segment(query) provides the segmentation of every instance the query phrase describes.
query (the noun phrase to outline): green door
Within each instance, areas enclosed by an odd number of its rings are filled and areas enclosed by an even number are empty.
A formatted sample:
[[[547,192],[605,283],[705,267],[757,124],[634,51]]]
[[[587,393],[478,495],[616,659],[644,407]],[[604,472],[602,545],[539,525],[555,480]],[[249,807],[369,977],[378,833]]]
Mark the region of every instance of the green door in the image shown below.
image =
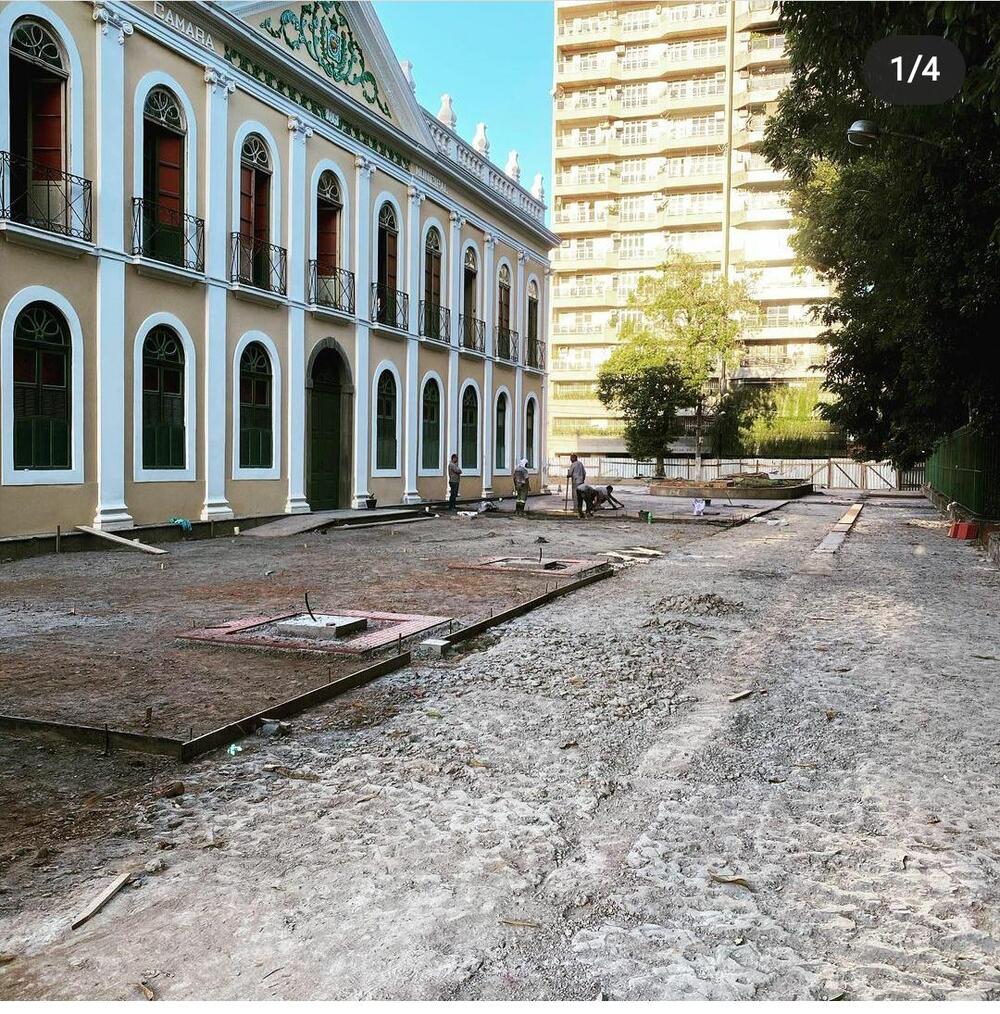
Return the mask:
[[[342,460],[345,456],[342,446],[342,391],[339,366],[335,353],[325,349],[314,364],[310,402],[310,483],[307,495],[312,510],[334,509],[343,506],[340,502],[340,488]]]

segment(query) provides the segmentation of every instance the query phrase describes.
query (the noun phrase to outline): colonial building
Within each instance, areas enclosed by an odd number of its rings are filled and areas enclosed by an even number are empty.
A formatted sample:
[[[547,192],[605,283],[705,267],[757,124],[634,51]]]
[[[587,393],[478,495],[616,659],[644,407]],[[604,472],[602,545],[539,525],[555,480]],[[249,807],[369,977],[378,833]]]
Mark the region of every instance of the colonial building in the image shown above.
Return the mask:
[[[0,3],[0,35],[8,49],[0,64],[0,537],[89,523],[108,530],[179,517],[217,519],[380,503],[414,502],[445,496],[447,457],[458,452],[464,472],[463,495],[509,491],[516,457],[525,456],[540,482],[545,453],[547,251],[559,241],[545,226],[539,179],[534,194],[521,187],[515,157],[503,172],[491,163],[483,130],[473,147],[459,138],[447,96],[437,119],[416,103],[408,66],[400,68],[369,3],[31,2]]]

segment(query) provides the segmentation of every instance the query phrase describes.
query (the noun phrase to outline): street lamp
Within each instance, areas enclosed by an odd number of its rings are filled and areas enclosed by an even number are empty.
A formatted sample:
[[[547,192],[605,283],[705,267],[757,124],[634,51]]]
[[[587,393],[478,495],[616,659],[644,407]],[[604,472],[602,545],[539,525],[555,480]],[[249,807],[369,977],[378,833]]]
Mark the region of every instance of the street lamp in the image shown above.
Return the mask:
[[[847,138],[850,144],[857,147],[866,148],[871,147],[882,138],[888,136],[896,137],[932,146],[944,150],[945,144],[915,135],[882,129],[874,120],[855,120],[847,130]]]
[[[847,132],[847,138],[850,144],[865,148],[870,147],[881,137],[881,132],[877,124],[870,120],[857,120],[852,123]]]

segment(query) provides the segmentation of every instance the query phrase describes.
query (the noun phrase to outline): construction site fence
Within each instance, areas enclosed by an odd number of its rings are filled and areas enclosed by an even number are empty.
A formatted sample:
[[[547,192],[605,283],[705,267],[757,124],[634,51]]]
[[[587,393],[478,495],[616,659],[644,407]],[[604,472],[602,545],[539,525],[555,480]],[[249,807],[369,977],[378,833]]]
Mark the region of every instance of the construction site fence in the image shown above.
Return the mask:
[[[743,457],[743,458],[702,459],[701,478],[707,480],[736,475],[765,472],[776,478],[794,478],[810,482],[817,488],[846,488],[862,490],[919,490],[925,482],[923,464],[904,470],[897,469],[889,461],[873,461],[861,462],[848,458],[826,458],[792,459]],[[656,461],[617,457],[580,455],[590,479],[625,482],[638,479],[647,480],[655,474]],[[664,460],[664,475],[668,478],[698,478],[697,465],[693,458],[669,458]],[[567,454],[549,462],[550,482],[565,478],[569,462]]]
[[[967,511],[985,518],[1000,518],[1000,435],[975,431],[968,427],[962,427],[941,440],[927,461],[927,483],[932,489],[950,502],[955,502]]]

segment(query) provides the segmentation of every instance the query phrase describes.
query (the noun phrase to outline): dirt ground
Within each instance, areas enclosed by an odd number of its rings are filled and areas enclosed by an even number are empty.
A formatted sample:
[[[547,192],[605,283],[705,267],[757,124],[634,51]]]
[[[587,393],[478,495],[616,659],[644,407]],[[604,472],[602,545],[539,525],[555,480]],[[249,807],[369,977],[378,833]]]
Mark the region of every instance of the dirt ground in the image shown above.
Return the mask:
[[[448,569],[448,564],[508,555],[580,555],[629,545],[629,536],[648,538],[637,522],[606,522],[583,533],[575,520],[543,523],[486,515],[472,519],[449,518],[392,527],[265,539],[245,537],[171,544],[166,558],[121,551],[53,555],[0,565],[0,712],[182,738],[199,735],[367,665],[357,657],[271,653],[264,662],[239,649],[176,640],[179,633],[244,617],[278,615],[303,610],[307,590],[313,610],[365,609],[444,616],[468,623],[545,591],[546,581],[533,576]],[[669,545],[684,532],[660,533]],[[540,534],[549,541],[543,547],[535,542]]]
[[[297,718],[288,737],[246,739],[242,754],[214,754],[184,768],[0,739],[0,810],[15,814],[0,845],[0,949],[0,998],[141,999],[141,983],[164,999],[440,998],[445,999],[948,999],[1000,997],[998,801],[1000,574],[973,548],[948,539],[939,516],[921,501],[869,498],[854,530],[835,556],[813,552],[844,508],[820,495],[729,531],[653,526],[668,553],[500,627],[458,656],[419,663]],[[68,922],[120,872],[137,871],[132,883],[80,930]],[[155,788],[180,776],[184,795],[158,799]]]

